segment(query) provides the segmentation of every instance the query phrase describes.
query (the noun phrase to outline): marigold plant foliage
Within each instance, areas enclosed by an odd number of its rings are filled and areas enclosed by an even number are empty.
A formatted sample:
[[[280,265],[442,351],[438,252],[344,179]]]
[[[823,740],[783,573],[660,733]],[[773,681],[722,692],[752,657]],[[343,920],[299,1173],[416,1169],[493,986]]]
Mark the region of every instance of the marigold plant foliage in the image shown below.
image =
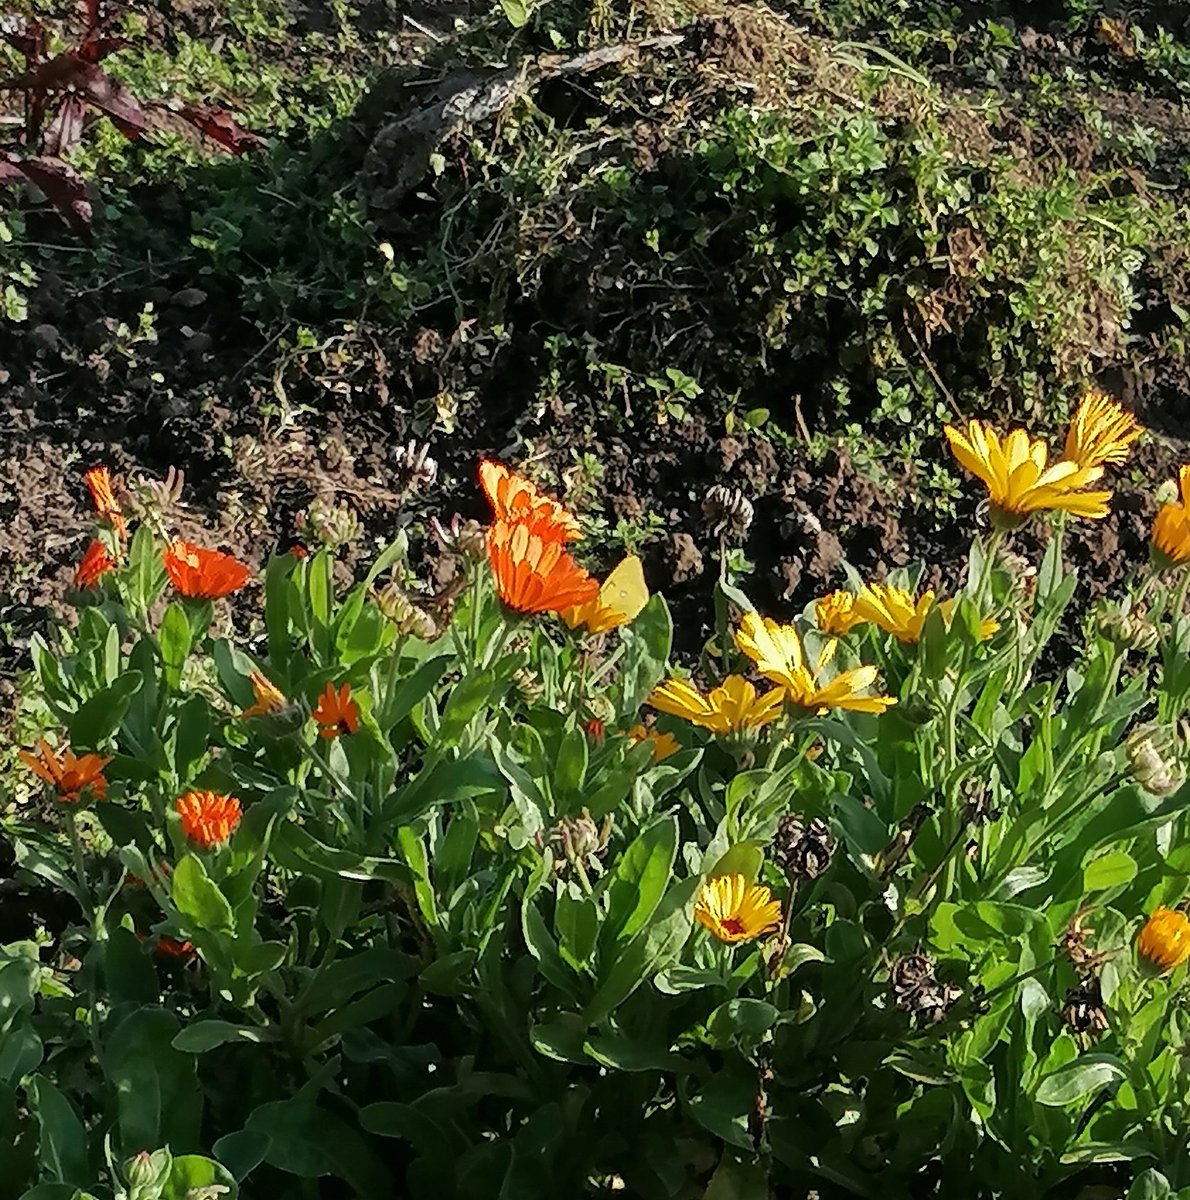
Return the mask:
[[[993,519],[975,536],[965,577],[941,596],[910,573],[846,581],[801,613],[759,614],[724,563],[711,636],[697,661],[670,662],[670,612],[630,556],[600,585],[584,550],[583,521],[537,481],[493,461],[478,468],[493,513],[487,533],[436,523],[459,576],[432,595],[402,535],[351,586],[327,545],[252,565],[179,540],[91,479],[100,527],[77,617],[34,639],[25,713],[45,730],[22,751],[20,797],[3,819],[16,853],[14,876],[61,900],[39,916],[34,938],[0,946],[0,1089],[6,1190],[19,1197],[333,1196],[550,1200],[559,1196],[964,1196],[1071,1195],[1108,1177],[1121,1195],[1167,1195],[1189,1187],[1185,981],[1190,939],[1185,731],[1190,675],[1189,569],[1180,533],[1186,499],[1155,509],[1154,550],[1123,595],[1095,609],[1076,633],[1067,616],[1082,583],[1063,563],[1063,522],[1103,511],[1109,494],[1086,489],[1125,458],[1136,428],[1102,396],[1078,411],[1059,461],[1025,431],[951,433],[956,455],[987,486]],[[1018,552],[1043,544],[1034,572]]]

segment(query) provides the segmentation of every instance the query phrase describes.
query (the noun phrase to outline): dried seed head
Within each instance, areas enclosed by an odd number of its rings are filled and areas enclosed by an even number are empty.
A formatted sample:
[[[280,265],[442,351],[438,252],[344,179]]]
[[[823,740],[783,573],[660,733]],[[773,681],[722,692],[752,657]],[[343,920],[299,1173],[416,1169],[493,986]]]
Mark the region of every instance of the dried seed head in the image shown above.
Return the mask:
[[[486,533],[484,527],[474,519],[463,520],[457,512],[452,518],[449,526],[444,526],[437,517],[431,517],[430,522],[431,529],[442,547],[465,558],[480,560],[486,557]]]
[[[1185,772],[1172,753],[1174,737],[1153,725],[1144,725],[1133,731],[1125,741],[1125,751],[1132,769],[1132,777],[1143,789],[1153,795],[1170,795],[1182,786],[1186,777]]]
[[[299,530],[310,538],[333,550],[354,542],[361,536],[362,528],[357,515],[345,502],[333,503],[320,497],[313,501],[305,512],[299,514],[296,523]]]
[[[785,873],[791,883],[800,880],[815,880],[829,867],[836,845],[836,839],[831,835],[828,825],[819,818],[805,819],[801,814],[789,813],[782,817],[772,844],[773,860]]]
[[[1073,1032],[1092,1040],[1110,1027],[1104,1006],[1099,979],[1092,975],[1068,990],[1061,1013],[1064,1021]]]
[[[963,785],[962,789],[966,802],[965,816],[968,824],[981,825],[998,820],[1001,814],[997,806],[993,804],[987,784],[982,780],[970,778]]]
[[[164,481],[140,474],[129,481],[130,505],[137,517],[142,520],[156,519],[160,524],[169,525],[182,505],[181,499],[185,483],[184,473],[171,466]]]
[[[513,686],[523,702],[527,705],[536,704],[544,694],[544,686],[540,677],[529,668],[524,667],[517,670],[513,677]]]
[[[754,507],[740,489],[717,484],[709,490],[701,505],[703,514],[708,518],[716,535],[727,535],[740,539],[746,537],[754,518]]]
[[[395,625],[401,634],[415,636],[426,641],[433,641],[441,632],[432,616],[414,602],[407,592],[399,583],[392,581],[375,594],[376,603],[382,614]]]
[[[939,1023],[962,995],[962,988],[936,980],[934,960],[925,954],[915,953],[900,956],[893,962],[890,974],[890,987],[896,1006],[911,1015],[920,1025]]]
[[[414,439],[410,439],[408,443],[398,448],[393,457],[393,468],[397,488],[403,495],[422,489],[428,489],[437,481],[438,465],[435,459],[430,456],[428,445],[420,444]]]
[[[1085,976],[1098,970],[1110,956],[1108,952],[1092,950],[1088,944],[1088,939],[1094,935],[1094,929],[1083,924],[1091,910],[1085,907],[1075,914],[1059,940],[1058,947],[1081,977]]]

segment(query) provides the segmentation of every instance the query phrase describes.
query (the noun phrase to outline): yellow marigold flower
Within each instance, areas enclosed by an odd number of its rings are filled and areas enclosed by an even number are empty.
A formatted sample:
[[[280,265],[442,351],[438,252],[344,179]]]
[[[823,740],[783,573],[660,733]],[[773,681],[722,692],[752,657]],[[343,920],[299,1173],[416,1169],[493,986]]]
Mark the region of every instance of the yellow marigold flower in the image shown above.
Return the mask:
[[[1082,467],[1097,467],[1107,463],[1122,463],[1127,457],[1130,445],[1140,436],[1141,430],[1133,414],[1124,410],[1112,397],[1093,391],[1084,396],[1072,418],[1065,444],[1063,458]]]
[[[285,709],[288,703],[283,693],[260,671],[252,670],[249,676],[254,695],[254,703],[239,715],[243,718],[272,715]]]
[[[865,623],[866,619],[855,611],[855,597],[850,591],[836,590],[817,600],[814,607],[816,624],[821,632],[836,636],[848,634],[857,625]]]
[[[824,644],[816,666],[812,671],[805,663],[801,640],[794,626],[781,624],[753,613],[745,613],[735,637],[737,648],[755,663],[760,673],[783,689],[790,705],[820,714],[832,708],[880,714],[896,702],[893,697],[860,695],[877,680],[876,667],[864,666],[841,672],[828,682],[820,683],[820,675],[833,659],[837,643],[833,638]]]
[[[932,589],[924,591],[918,599],[905,589],[889,585],[871,584],[863,587],[855,598],[855,610],[863,619],[871,622],[903,643],[912,644],[919,641],[928,613],[934,605],[935,594]]]
[[[761,727],[777,719],[781,714],[784,696],[781,689],[773,689],[759,696],[754,685],[740,675],[731,675],[705,696],[689,683],[677,678],[670,678],[652,692],[647,702],[659,711],[679,717],[718,734],[728,734]]]
[[[660,762],[680,751],[681,747],[673,734],[667,731],[663,732],[648,728],[642,724],[637,724],[628,730],[627,736],[637,743],[644,741],[651,742],[654,762]]]
[[[1111,492],[1085,490],[1103,475],[1101,466],[1082,466],[1069,460],[1060,460],[1047,467],[1049,449],[1042,439],[1031,439],[1023,429],[1015,429],[1002,439],[986,422],[970,421],[964,433],[947,424],[945,432],[958,463],[986,484],[994,518],[1003,527],[1016,527],[1035,511],[1062,510],[1085,518],[1100,519],[1107,515]]]
[[[780,902],[773,899],[769,887],[761,885],[748,885],[742,874],[728,874],[708,880],[702,885],[694,909],[694,917],[719,940],[731,944],[755,939],[778,928],[781,922],[782,910]]]
[[[1140,954],[1163,970],[1170,970],[1184,963],[1190,956],[1190,922],[1184,913],[1159,906],[1149,917],[1138,936],[1137,947]]]
[[[1166,567],[1190,562],[1190,466],[1183,466],[1179,473],[1180,497],[1178,501],[1164,505],[1160,509],[1155,520],[1151,538],[1153,550],[1159,565]]]

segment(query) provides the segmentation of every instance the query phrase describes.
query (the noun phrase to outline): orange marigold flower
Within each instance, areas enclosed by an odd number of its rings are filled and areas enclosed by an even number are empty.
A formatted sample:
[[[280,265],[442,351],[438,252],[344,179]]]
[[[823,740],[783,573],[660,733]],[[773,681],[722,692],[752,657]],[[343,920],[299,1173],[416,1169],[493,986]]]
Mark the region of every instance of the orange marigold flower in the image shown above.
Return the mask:
[[[158,938],[153,949],[153,955],[165,959],[183,959],[187,960],[194,957],[195,949],[192,943],[188,941],[180,941],[168,935],[161,934]]]
[[[1178,967],[1190,958],[1190,921],[1183,912],[1162,907],[1157,907],[1140,930],[1137,941],[1137,947],[1140,954],[1164,971]]]
[[[284,694],[259,670],[251,670],[249,677],[254,695],[254,704],[240,713],[241,718],[248,718],[272,715],[285,709],[288,703]]]
[[[170,544],[163,553],[163,563],[173,587],[184,597],[196,599],[215,599],[225,597],[244,586],[250,575],[249,567],[232,556],[218,551],[201,548],[178,538]]]
[[[74,575],[74,586],[84,590],[94,588],[103,575],[115,568],[117,564],[102,541],[94,538],[88,546]]]
[[[241,803],[237,798],[209,791],[192,791],[177,799],[175,805],[185,837],[199,848],[208,849],[227,842],[238,825],[242,815]]]
[[[1154,522],[1151,539],[1153,557],[1159,567],[1172,567],[1190,562],[1190,466],[1181,466],[1179,473],[1179,492],[1178,499],[1161,507]]]
[[[102,771],[112,759],[89,752],[79,757],[67,748],[60,758],[44,739],[39,739],[36,754],[25,750],[19,751],[19,757],[36,775],[56,791],[58,799],[65,803],[78,803],[85,797],[101,800],[106,799],[107,783]]]
[[[545,540],[525,524],[497,520],[488,531],[488,553],[500,599],[509,607],[521,613],[561,612],[573,606],[585,604],[598,596],[599,584],[573,558],[558,541]]]
[[[345,683],[337,692],[332,683],[328,682],[311,714],[319,728],[319,736],[328,739],[357,732],[359,724],[359,707],[351,696],[351,687]]]
[[[110,473],[106,466],[99,466],[88,469],[84,475],[84,481],[89,491],[95,512],[101,521],[106,521],[122,541],[127,535],[127,525],[121,509],[114,495]]]
[[[480,462],[479,472],[480,481],[498,522],[523,523],[531,527],[532,531],[544,540],[565,542],[577,540],[582,536],[577,518],[557,501],[541,492],[532,481],[511,471],[502,464],[486,459]]]

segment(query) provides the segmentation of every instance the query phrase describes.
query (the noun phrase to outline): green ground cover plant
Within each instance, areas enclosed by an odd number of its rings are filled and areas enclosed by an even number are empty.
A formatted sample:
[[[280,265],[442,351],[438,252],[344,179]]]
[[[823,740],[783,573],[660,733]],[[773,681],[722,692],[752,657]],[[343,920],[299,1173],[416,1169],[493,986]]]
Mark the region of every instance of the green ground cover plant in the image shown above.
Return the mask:
[[[65,901],[67,920],[3,947],[0,969],[0,1187],[13,1197],[416,1196],[434,1197],[879,1195],[1064,1196],[1095,1184],[1134,1197],[1188,1194],[1184,989],[1190,950],[1184,725],[1190,686],[1190,468],[1158,498],[1150,561],[1137,561],[1127,591],[1089,618],[1065,667],[1055,662],[1053,636],[1082,583],[1063,558],[1067,524],[1107,516],[1111,483],[1139,430],[1113,402],[1092,394],[1079,407],[1063,447],[975,422],[946,429],[958,467],[984,484],[988,516],[954,592],[936,596],[907,573],[825,595],[788,624],[759,614],[724,565],[712,633],[692,674],[671,663],[672,618],[631,555],[601,583],[581,565],[583,525],[528,478],[488,460],[479,467],[491,523],[439,526],[456,578],[431,592],[403,535],[356,579],[335,563],[351,523],[341,511],[310,514],[306,544],[272,557],[263,572],[176,535],[177,486],[117,486],[103,467],[86,475],[99,525],[76,570],[78,617],[36,638],[28,696],[53,734],[20,756],[43,799],[4,818],[20,878],[42,881]],[[725,495],[719,533],[725,565],[747,514]],[[1049,525],[1044,552],[1032,565],[1015,549],[1023,528]],[[228,621],[233,594],[263,615],[258,636]]]

